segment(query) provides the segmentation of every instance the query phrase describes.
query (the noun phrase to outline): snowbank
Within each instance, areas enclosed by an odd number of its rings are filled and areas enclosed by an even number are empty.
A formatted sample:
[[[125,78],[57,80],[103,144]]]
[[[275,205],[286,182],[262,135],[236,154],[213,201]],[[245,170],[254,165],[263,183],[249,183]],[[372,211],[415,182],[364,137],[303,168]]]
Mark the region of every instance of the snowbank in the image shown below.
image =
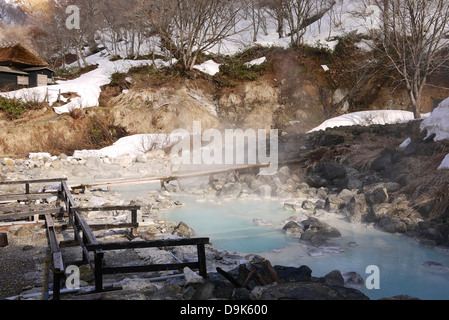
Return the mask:
[[[429,137],[435,133],[434,141],[449,139],[449,98],[441,102],[433,111],[422,123],[420,127],[422,131],[427,131],[427,137]]]
[[[414,116],[412,112],[405,111],[401,110],[376,110],[374,111],[363,111],[345,114],[334,118],[329,119],[325,121],[319,126],[309,131],[309,133],[335,127],[344,126],[349,126],[356,125],[367,126],[377,124],[392,124],[401,122],[406,121],[414,120]]]
[[[73,157],[76,158],[99,157],[103,157],[116,158],[122,155],[129,155],[132,157],[137,157],[137,155],[144,153],[149,150],[163,148],[175,144],[185,136],[180,134],[138,134],[121,138],[112,145],[98,150],[78,150],[74,152]]]
[[[56,85],[45,87],[27,88],[9,92],[3,93],[1,95],[8,98],[16,98],[28,101],[31,99],[35,101],[44,101],[48,92],[48,100],[51,107],[57,100],[59,93],[75,93],[79,96],[62,106],[53,108],[57,114],[67,113],[78,108],[82,108],[95,107],[99,105],[99,99],[101,91],[101,87],[110,83],[112,75],[117,72],[123,73],[128,71],[131,67],[155,64],[159,67],[163,66],[167,66],[173,63],[173,61],[166,62],[160,59],[154,60],[125,60],[109,61],[110,56],[100,52],[87,58],[87,62],[92,65],[98,63],[98,68],[90,72],[84,74],[73,80],[61,81]]]

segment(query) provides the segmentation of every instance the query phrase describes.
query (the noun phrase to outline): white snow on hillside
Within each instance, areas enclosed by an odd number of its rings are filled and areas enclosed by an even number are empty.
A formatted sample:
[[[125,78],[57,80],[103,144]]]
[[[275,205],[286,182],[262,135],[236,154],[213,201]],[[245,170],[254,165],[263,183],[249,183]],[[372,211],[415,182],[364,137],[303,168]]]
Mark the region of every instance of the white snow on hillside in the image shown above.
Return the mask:
[[[427,137],[431,136],[431,135],[435,134],[434,141],[449,139],[449,98],[440,103],[437,108],[435,108],[431,114],[422,122],[421,127],[421,131],[427,131]]]
[[[183,134],[141,134],[133,135],[121,138],[112,145],[98,150],[79,150],[74,152],[73,157],[77,158],[98,157],[103,157],[116,158],[122,155],[129,155],[134,158],[141,154],[153,149],[160,149],[172,145],[176,143],[185,137]]]
[[[400,110],[375,110],[371,111],[362,111],[351,113],[346,114],[326,120],[322,124],[315,128],[309,131],[309,133],[335,127],[346,126],[359,125],[366,126],[378,124],[392,124],[401,122],[406,121],[410,121],[414,119],[414,116],[412,112]],[[423,117],[427,117],[429,115],[424,113]]]
[[[101,91],[101,87],[110,83],[112,74],[116,72],[127,72],[130,67],[154,63],[150,60],[126,60],[110,61],[111,53],[126,57],[126,48],[122,43],[122,47],[102,51],[87,58],[88,64],[98,64],[99,68],[83,75],[77,79],[60,82],[54,86],[24,89],[0,94],[9,98],[20,98],[24,100],[44,101],[48,93],[48,100],[51,106],[56,102],[59,94],[72,92],[80,96],[60,107],[53,108],[57,114],[67,113],[76,108],[85,108],[98,106],[98,101]],[[308,27],[303,39],[305,44],[327,48],[332,50],[338,42],[329,38],[336,36],[340,36],[353,31],[365,32],[367,28],[376,26],[376,10],[362,8],[354,1],[345,0],[336,4],[332,13],[325,14],[323,18]],[[266,26],[266,33],[260,29],[257,36],[257,41],[253,42],[253,33],[250,20],[240,20],[234,29],[242,31],[231,36],[210,49],[208,53],[231,55],[244,50],[254,45],[288,47],[291,41],[290,37],[279,38],[276,24],[273,18],[265,13]],[[155,50],[159,55],[164,53],[158,46],[158,37],[150,37],[140,50],[143,55]],[[193,67],[212,76],[219,72],[219,65],[211,60]],[[366,20],[354,17],[354,11],[359,13],[363,12],[373,18]],[[159,66],[171,65],[161,60],[157,60],[153,62]],[[258,60],[249,62],[249,65],[263,63],[263,57]]]

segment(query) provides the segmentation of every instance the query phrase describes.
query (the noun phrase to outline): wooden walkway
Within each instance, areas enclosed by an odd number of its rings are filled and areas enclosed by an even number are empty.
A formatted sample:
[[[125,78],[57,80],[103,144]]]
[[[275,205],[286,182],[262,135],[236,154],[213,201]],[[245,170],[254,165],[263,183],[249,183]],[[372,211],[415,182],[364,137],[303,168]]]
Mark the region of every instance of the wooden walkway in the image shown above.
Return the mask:
[[[207,277],[205,245],[209,243],[209,238],[198,238],[143,241],[130,241],[99,243],[92,230],[119,228],[130,229],[131,236],[136,234],[139,224],[137,220],[137,212],[141,208],[137,206],[79,207],[70,192],[71,188],[67,184],[67,179],[47,179],[45,180],[33,180],[0,182],[0,185],[14,185],[21,184],[25,186],[24,194],[0,194],[0,222],[28,219],[32,217],[37,220],[43,217],[46,228],[48,242],[51,255],[51,261],[53,276],[53,300],[60,300],[61,284],[66,277],[66,266],[63,256],[63,248],[76,246],[80,248],[82,253],[82,261],[76,262],[76,265],[89,264],[95,274],[95,292],[100,292],[105,290],[103,283],[103,275],[111,274],[177,270],[182,270],[186,267],[193,269],[198,269],[201,276]],[[110,266],[105,259],[105,251],[114,250],[121,250],[141,248],[187,246],[197,246],[197,252],[198,262],[183,262],[168,264],[159,264],[128,266]],[[82,215],[82,211],[115,211],[113,210],[129,211],[131,215],[130,222],[118,224],[89,225]],[[54,217],[67,220],[68,224],[73,230],[74,240],[59,241],[57,226]],[[51,192],[44,192],[30,193],[30,184],[58,183],[58,189]],[[56,196],[56,201],[47,201],[51,198]],[[40,200],[40,204],[31,203]]]

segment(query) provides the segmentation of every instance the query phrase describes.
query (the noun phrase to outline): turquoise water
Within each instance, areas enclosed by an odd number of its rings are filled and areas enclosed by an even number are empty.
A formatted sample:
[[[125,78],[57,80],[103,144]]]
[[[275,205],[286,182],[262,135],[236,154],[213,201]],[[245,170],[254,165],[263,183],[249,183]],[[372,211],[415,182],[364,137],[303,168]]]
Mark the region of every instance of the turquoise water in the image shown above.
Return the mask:
[[[171,221],[183,221],[193,228],[198,236],[209,237],[215,248],[242,253],[257,253],[269,259],[273,265],[296,266],[307,265],[313,270],[312,276],[320,277],[333,270],[339,270],[343,273],[355,271],[366,280],[372,273],[366,273],[367,266],[374,265],[379,267],[380,289],[369,290],[365,287],[361,290],[372,299],[405,294],[428,300],[449,300],[449,272],[433,271],[420,266],[427,261],[434,261],[449,267],[449,255],[447,251],[423,247],[413,240],[405,236],[390,234],[362,225],[352,225],[338,218],[322,219],[341,231],[342,237],[332,242],[338,243],[344,252],[338,253],[327,253],[319,257],[311,257],[308,253],[309,248],[302,245],[295,239],[286,236],[281,229],[286,219],[295,213],[283,209],[282,203],[274,201],[252,200],[226,201],[217,202],[205,200],[198,202],[191,198],[177,198],[187,204],[161,214],[161,217]],[[348,246],[351,241],[356,242],[358,246]]]

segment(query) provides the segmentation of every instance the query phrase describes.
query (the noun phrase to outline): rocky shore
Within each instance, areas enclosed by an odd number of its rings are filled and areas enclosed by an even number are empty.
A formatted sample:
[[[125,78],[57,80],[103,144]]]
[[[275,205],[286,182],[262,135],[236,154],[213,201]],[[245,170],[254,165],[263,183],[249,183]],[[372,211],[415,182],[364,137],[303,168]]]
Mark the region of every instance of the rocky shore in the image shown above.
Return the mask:
[[[165,190],[155,189],[131,200],[123,200],[118,193],[105,188],[88,188],[83,192],[74,192],[75,200],[82,206],[140,204],[138,237],[130,241],[195,236],[195,231],[183,222],[175,223],[161,218],[159,213],[182,204],[175,198],[180,192],[202,198],[209,197],[228,200],[249,198],[274,199],[283,203],[285,210],[293,212],[281,230],[311,248],[308,255],[314,256],[342,249],[332,243],[342,235],[338,229],[323,221],[322,217],[331,214],[356,224],[363,223],[389,233],[407,234],[427,246],[448,246],[449,228],[444,215],[436,219],[428,219],[429,208],[415,206],[411,195],[404,192],[404,179],[398,181],[394,169],[399,160],[418,153],[422,145],[416,140],[413,150],[385,146],[362,166],[336,160],[345,154],[342,150],[350,148],[347,136],[324,132],[315,135],[294,137],[296,152],[289,152],[291,137],[280,144],[282,152],[299,161],[295,165],[281,166],[276,174],[268,176],[246,173],[230,179],[218,175],[201,183],[180,187],[176,182],[166,184]],[[169,272],[156,272],[127,276],[107,276],[104,281],[121,290],[91,294],[93,274],[87,266],[81,267],[82,291],[65,295],[66,299],[175,299],[179,300],[234,299],[272,300],[283,299],[369,299],[359,289],[364,285],[362,277],[354,273],[342,274],[337,270],[332,270],[324,277],[313,277],[310,268],[306,266],[295,268],[280,266],[273,267],[280,280],[264,284],[251,279],[245,286],[237,287],[216,270],[223,269],[242,284],[252,270],[263,270],[263,258],[254,254],[244,256],[221,250],[208,245],[206,251],[209,278],[201,279],[189,269],[180,274]],[[54,156],[42,154],[32,154],[26,159],[12,159],[4,158],[0,160],[0,177],[2,181],[51,178],[68,178],[70,183],[88,183],[93,181],[133,177],[147,177],[170,174],[172,169],[168,156],[160,149],[136,157],[122,156],[115,159],[90,157],[76,158],[65,155]],[[1,278],[2,298],[19,295],[23,298],[38,299],[42,290],[42,276],[47,244],[44,227],[31,223],[26,225],[4,227],[10,239],[10,245],[0,249],[2,256]],[[131,249],[126,254],[111,252],[115,261],[125,261],[132,264],[147,263],[173,263],[176,259],[187,261],[196,254],[193,249],[180,248],[156,249]],[[88,212],[85,217],[89,223],[114,223],[126,218],[122,212],[106,213]],[[105,230],[96,232],[96,236],[104,241],[126,240],[126,234],[120,231]],[[24,266],[21,274],[11,274],[11,268],[20,260]],[[1,188],[3,193],[23,192],[18,185]],[[68,248],[66,255],[76,261],[80,253]],[[334,157],[322,156],[317,160],[317,149],[324,155],[334,151]],[[71,238],[69,231],[64,230],[61,237]],[[359,138],[366,129],[357,128]],[[436,267],[438,263],[428,262],[430,267]],[[394,299],[412,298],[406,295]],[[404,137],[398,135],[397,142]],[[354,128],[348,130],[354,135]],[[49,198],[50,203],[57,199]]]

